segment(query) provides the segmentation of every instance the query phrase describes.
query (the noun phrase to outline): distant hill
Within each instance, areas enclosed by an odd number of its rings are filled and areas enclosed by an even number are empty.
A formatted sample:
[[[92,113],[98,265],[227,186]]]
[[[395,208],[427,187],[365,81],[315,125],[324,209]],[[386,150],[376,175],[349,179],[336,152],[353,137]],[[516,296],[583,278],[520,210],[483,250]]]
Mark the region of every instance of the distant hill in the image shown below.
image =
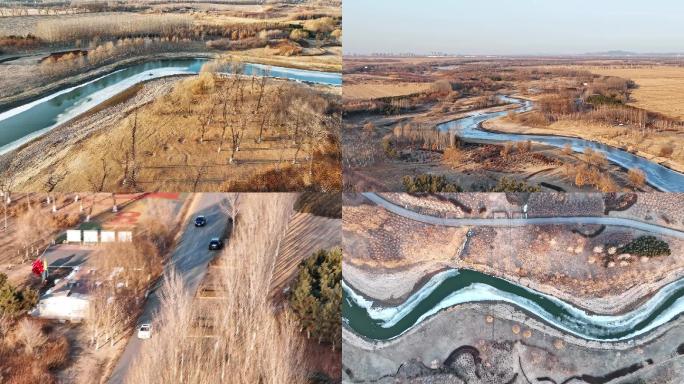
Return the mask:
[[[598,52],[586,53],[582,55],[587,56],[613,57],[630,57],[634,56],[647,57],[652,57],[656,56],[661,57],[680,56],[684,55],[684,53],[640,53],[628,51],[618,50],[609,50],[611,51]]]

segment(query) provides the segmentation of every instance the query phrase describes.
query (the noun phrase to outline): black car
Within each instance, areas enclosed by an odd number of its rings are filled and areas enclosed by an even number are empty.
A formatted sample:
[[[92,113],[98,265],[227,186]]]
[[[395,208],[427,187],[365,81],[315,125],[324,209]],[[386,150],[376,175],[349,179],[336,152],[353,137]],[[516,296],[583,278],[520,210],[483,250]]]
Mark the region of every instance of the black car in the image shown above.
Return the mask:
[[[194,221],[194,225],[197,227],[201,227],[205,226],[207,222],[205,216],[197,216]]]
[[[211,250],[219,250],[223,248],[223,244],[224,245],[222,240],[218,238],[212,238],[209,243],[208,249]]]

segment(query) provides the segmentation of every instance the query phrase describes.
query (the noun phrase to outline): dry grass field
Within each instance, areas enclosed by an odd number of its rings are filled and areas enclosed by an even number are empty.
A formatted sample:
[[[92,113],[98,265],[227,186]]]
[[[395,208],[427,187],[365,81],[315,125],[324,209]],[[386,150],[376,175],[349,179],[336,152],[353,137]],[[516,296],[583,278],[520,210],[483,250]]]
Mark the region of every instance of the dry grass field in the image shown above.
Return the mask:
[[[407,95],[427,91],[431,85],[430,83],[384,82],[363,82],[365,83],[345,84],[343,91],[343,98],[346,100],[352,100],[371,99]]]
[[[633,102],[628,104],[648,110],[661,113],[676,119],[684,119],[684,83],[684,67],[666,66],[642,66],[632,67],[606,66],[598,67],[590,66],[585,68],[593,73],[608,76],[614,76],[633,80],[638,86],[632,93]]]

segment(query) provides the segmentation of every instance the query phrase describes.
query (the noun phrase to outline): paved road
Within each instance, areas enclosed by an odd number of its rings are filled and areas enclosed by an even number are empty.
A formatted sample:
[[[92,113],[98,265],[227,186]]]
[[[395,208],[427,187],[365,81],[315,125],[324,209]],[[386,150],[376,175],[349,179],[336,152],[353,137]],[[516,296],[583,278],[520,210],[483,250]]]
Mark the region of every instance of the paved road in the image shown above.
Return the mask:
[[[624,227],[630,228],[661,235],[670,236],[675,238],[684,239],[684,232],[671,228],[626,218],[608,217],[545,217],[502,219],[478,218],[455,218],[447,219],[423,214],[403,208],[386,200],[374,193],[363,193],[364,197],[391,212],[406,218],[416,221],[430,224],[454,227],[463,226],[481,226],[504,227],[532,225],[562,225],[585,224],[606,225]]]
[[[190,208],[190,215],[175,249],[172,253],[167,268],[173,266],[183,278],[189,291],[194,294],[203,278],[206,272],[208,264],[216,255],[216,251],[209,251],[207,247],[211,238],[221,236],[224,232],[227,224],[228,216],[227,212],[220,207],[226,198],[226,194],[214,193],[204,193],[198,195]],[[133,333],[110,378],[109,383],[114,384],[123,383],[130,367],[140,352],[145,346],[145,341],[138,339],[135,333]],[[149,296],[142,313],[137,324],[152,323],[159,307],[159,297],[157,291],[153,291]],[[204,215],[207,219],[207,226],[200,228],[194,227],[193,220],[196,215]]]

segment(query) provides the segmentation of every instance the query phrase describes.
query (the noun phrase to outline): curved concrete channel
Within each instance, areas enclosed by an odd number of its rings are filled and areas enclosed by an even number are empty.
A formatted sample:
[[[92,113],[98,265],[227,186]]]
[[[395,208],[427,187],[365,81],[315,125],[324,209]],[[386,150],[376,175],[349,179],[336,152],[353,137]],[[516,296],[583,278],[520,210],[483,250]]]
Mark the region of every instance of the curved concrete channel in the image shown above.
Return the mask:
[[[398,337],[416,326],[426,319],[448,308],[465,303],[500,302],[509,303],[555,328],[585,340],[620,341],[631,339],[657,328],[680,315],[684,310],[684,279],[680,279],[665,286],[637,308],[619,315],[607,315],[591,313],[555,297],[519,285],[510,281],[474,271],[453,269],[442,272],[434,276],[404,302],[396,306],[377,304],[362,295],[344,281],[343,320],[346,326],[358,335],[375,340],[388,340]],[[684,232],[670,228],[628,219],[604,217],[541,218],[519,219],[445,219],[417,213],[395,205],[372,193],[368,193],[363,196],[394,213],[418,221],[436,225],[459,226],[469,225],[508,226],[564,224],[599,224],[620,226],[683,239]]]

